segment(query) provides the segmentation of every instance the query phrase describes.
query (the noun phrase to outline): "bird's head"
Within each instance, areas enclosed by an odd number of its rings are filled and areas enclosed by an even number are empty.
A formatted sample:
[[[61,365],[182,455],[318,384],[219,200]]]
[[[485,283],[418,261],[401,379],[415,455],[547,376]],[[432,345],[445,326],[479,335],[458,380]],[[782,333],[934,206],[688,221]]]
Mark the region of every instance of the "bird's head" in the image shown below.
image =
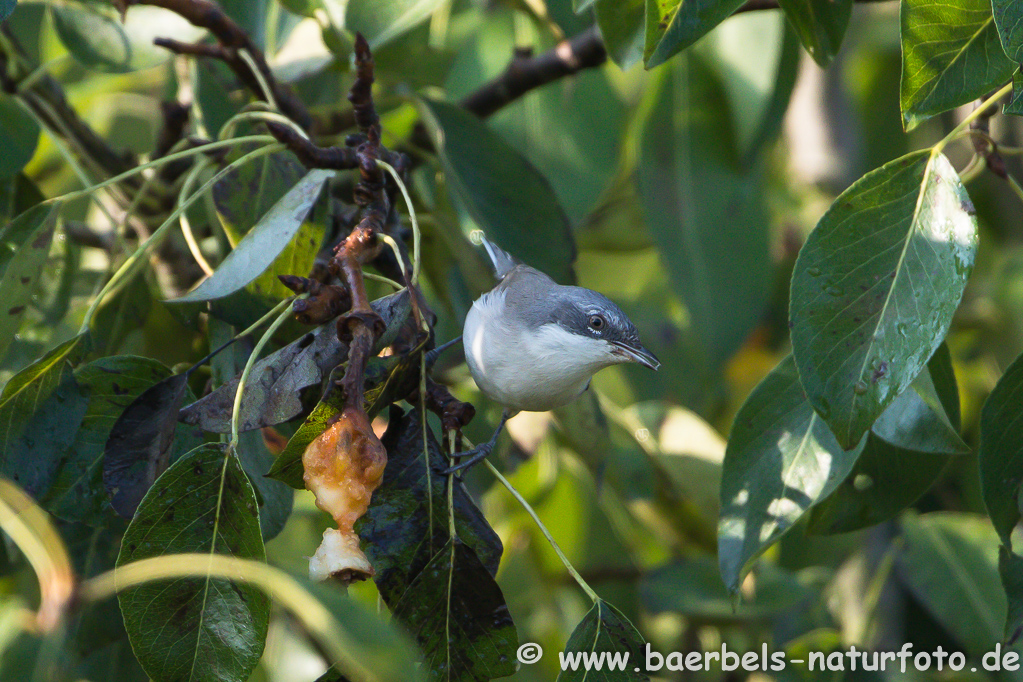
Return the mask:
[[[617,305],[605,296],[594,291],[579,287],[559,287],[557,299],[547,322],[555,324],[574,338],[573,346],[577,347],[580,353],[592,358],[595,364],[608,365],[635,362],[655,371],[661,366],[659,360],[641,344],[635,325]]]

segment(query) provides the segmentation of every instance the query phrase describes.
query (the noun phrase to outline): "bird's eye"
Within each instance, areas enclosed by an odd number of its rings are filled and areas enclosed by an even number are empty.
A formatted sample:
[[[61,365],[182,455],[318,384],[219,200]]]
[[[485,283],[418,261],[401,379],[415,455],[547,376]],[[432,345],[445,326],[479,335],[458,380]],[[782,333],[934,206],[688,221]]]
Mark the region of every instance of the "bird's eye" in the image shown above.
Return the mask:
[[[592,315],[589,319],[589,325],[592,329],[597,330],[603,329],[606,323],[603,317],[599,315]]]

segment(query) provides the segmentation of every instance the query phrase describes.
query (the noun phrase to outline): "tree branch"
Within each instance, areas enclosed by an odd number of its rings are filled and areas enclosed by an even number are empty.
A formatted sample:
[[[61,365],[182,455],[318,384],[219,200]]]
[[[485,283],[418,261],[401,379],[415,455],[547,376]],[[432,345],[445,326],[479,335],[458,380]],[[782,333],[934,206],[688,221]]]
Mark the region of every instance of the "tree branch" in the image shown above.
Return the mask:
[[[482,118],[488,117],[506,105],[532,90],[564,77],[575,74],[582,70],[599,66],[607,60],[607,53],[597,27],[593,26],[575,37],[562,41],[552,49],[534,57],[527,51],[518,51],[503,73],[497,78],[462,100],[461,106]]]
[[[212,50],[202,46],[191,45],[159,38],[157,43],[178,52],[218,58],[225,62],[249,90],[261,99],[265,97],[258,80],[246,62],[238,53],[242,50],[248,52],[271,91],[274,99],[281,112],[307,131],[311,129],[313,120],[305,106],[288,88],[277,82],[270,69],[263,54],[244,31],[212,0],[113,0],[123,12],[132,5],[147,5],[159,7],[173,11],[194,25],[208,30],[217,40],[222,50]]]

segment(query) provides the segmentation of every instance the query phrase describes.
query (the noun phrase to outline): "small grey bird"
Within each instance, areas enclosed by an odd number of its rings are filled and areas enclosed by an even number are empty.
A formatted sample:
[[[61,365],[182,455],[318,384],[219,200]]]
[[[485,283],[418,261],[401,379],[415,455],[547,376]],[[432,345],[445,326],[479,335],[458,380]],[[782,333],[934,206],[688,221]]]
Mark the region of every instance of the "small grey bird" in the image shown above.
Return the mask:
[[[506,421],[518,411],[546,411],[569,403],[585,391],[596,372],[611,365],[636,362],[655,371],[661,364],[653,354],[642,346],[635,326],[618,306],[602,294],[582,287],[559,285],[544,273],[521,263],[483,237],[482,242],[493,264],[499,284],[475,301],[465,320],[462,338],[468,367],[480,391],[505,407],[501,422],[490,441],[454,457],[465,458],[449,472],[469,467],[484,458],[491,452]]]

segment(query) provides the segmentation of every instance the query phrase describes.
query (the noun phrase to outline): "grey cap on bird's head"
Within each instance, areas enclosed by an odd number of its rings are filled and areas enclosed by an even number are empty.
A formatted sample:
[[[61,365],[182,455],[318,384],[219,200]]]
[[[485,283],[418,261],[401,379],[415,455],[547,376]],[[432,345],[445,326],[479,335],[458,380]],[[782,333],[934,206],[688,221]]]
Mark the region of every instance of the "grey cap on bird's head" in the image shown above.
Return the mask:
[[[534,329],[553,323],[570,333],[590,339],[607,341],[612,347],[612,354],[621,357],[620,361],[632,361],[654,370],[659,368],[660,362],[655,355],[641,345],[637,329],[621,308],[604,295],[584,287],[559,285],[545,274],[519,261],[489,240],[479,229],[471,234],[472,240],[483,245],[494,267],[495,274],[501,282],[495,290],[504,290],[508,309],[527,327]]]

